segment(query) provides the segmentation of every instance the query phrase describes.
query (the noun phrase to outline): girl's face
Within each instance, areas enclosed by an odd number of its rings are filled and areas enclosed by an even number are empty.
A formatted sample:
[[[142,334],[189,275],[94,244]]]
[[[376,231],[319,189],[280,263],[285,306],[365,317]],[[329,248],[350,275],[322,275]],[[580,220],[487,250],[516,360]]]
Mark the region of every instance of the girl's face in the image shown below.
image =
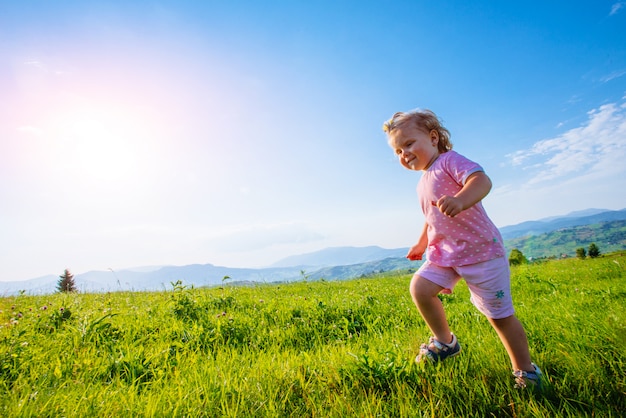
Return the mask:
[[[399,159],[401,165],[407,169],[419,171],[428,169],[439,155],[438,147],[439,135],[437,131],[433,130],[426,132],[413,126],[406,125],[395,129],[389,134],[389,144],[395,152]]]

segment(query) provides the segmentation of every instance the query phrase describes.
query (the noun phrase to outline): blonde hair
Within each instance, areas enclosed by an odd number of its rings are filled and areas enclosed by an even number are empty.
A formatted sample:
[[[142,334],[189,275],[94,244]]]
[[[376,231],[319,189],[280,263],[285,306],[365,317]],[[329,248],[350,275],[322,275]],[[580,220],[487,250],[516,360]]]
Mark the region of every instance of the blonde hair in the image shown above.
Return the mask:
[[[406,112],[396,112],[391,118],[383,124],[383,131],[389,136],[393,130],[410,123],[416,128],[428,133],[433,130],[437,131],[439,136],[438,149],[440,153],[444,153],[452,149],[452,144],[450,140],[451,133],[443,125],[435,113],[427,109],[419,109]]]

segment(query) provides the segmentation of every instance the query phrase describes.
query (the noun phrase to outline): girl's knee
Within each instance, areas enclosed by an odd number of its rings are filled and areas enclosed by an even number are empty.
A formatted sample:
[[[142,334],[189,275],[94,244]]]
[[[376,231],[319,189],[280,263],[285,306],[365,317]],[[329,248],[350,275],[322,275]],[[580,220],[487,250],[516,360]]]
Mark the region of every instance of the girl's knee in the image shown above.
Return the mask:
[[[420,285],[420,281],[422,280],[419,276],[415,275],[414,275],[410,283],[409,288],[410,293],[414,300],[416,300],[419,295],[421,294]]]
[[[429,298],[436,297],[439,292],[444,288],[422,277],[415,275],[412,279],[410,285],[410,291],[411,295],[415,301],[417,301],[423,298]]]

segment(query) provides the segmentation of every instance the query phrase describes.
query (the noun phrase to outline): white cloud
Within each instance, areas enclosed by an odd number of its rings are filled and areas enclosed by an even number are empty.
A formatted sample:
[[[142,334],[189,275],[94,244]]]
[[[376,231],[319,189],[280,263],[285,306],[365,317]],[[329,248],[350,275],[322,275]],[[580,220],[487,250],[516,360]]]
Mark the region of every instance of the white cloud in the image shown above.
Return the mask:
[[[40,68],[45,68],[45,67],[41,61],[33,59],[34,60],[28,60],[23,62],[24,65],[29,66]]]
[[[623,76],[626,75],[626,70],[618,70],[600,78],[601,83],[605,83]]]
[[[617,14],[626,4],[626,2],[617,2],[612,5],[611,10],[609,14],[611,16]]]
[[[626,105],[610,103],[588,112],[589,119],[585,125],[572,129],[557,137],[543,140],[535,143],[530,149],[520,150],[507,156],[514,166],[520,166],[533,174],[526,184],[534,185],[547,182],[585,176],[603,177],[623,175],[626,170],[626,165],[622,163],[626,160]]]

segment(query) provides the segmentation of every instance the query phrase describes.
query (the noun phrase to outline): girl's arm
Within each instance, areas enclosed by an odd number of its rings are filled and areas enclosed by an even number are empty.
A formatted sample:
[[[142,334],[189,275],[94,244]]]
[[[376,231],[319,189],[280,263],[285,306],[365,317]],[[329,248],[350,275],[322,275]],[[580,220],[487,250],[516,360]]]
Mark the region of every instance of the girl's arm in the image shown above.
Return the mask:
[[[406,257],[408,259],[413,261],[417,260],[421,260],[423,255],[426,250],[428,243],[428,238],[427,233],[428,225],[429,224],[425,223],[421,234],[418,241],[415,245],[411,247]]]
[[[492,186],[491,180],[484,172],[480,171],[471,174],[467,179],[461,190],[454,196],[443,196],[436,202],[436,205],[442,213],[448,216],[453,217],[457,215],[464,210],[468,209],[481,200],[488,194]]]

